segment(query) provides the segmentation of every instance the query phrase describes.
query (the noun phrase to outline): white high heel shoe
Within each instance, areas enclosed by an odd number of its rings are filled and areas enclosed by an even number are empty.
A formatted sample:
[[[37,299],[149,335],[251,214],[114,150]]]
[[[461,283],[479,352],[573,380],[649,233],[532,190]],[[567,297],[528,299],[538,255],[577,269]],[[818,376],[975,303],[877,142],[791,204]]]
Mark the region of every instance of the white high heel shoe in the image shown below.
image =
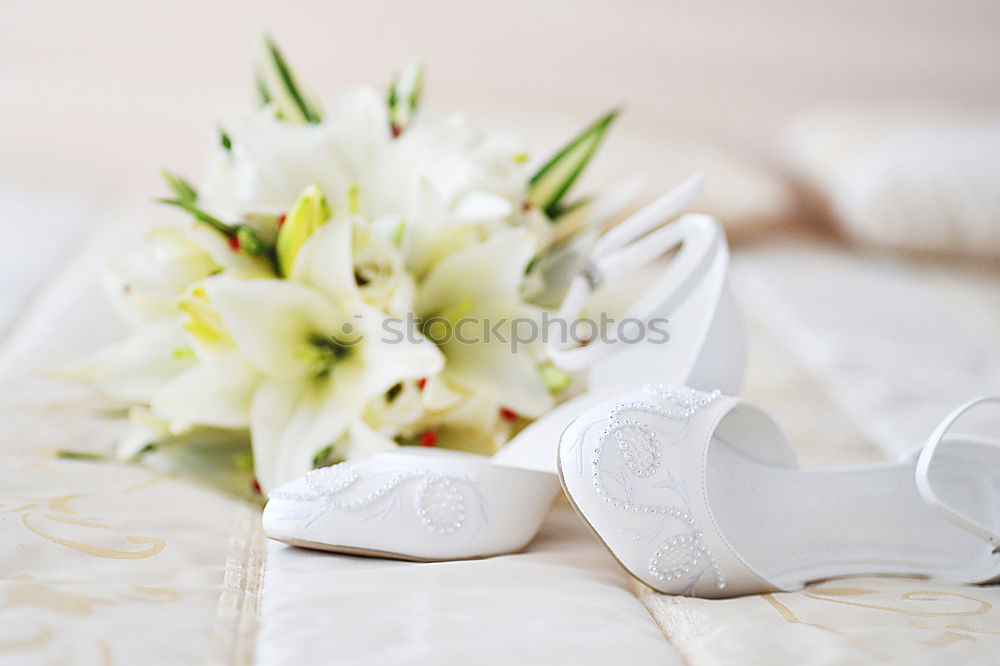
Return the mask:
[[[576,319],[594,291],[628,270],[646,266],[655,276],[624,315],[646,323],[655,317],[670,318],[670,340],[665,345],[597,342],[568,350],[552,344],[548,349],[554,363],[566,370],[588,369],[588,392],[565,403],[528,426],[491,459],[451,451],[408,449],[315,470],[272,491],[263,516],[264,531],[270,538],[317,549],[426,561],[473,558],[520,550],[534,537],[560,487],[554,469],[559,432],[587,408],[623,390],[646,381],[675,381],[739,391],[745,363],[742,326],[727,284],[728,250],[721,224],[706,215],[686,215],[663,228],[656,228],[688,206],[701,192],[701,178],[697,175],[618,225],[595,245],[585,268],[573,281],[558,315],[564,326]],[[677,252],[664,267],[651,264],[673,250]]]
[[[989,428],[996,436],[948,434],[957,420],[976,405],[1000,402],[1000,397],[979,398],[959,407],[938,426],[919,455],[903,462],[839,469],[808,471],[797,469],[794,453],[775,423],[759,408],[738,398],[681,387],[651,386],[592,408],[565,431],[559,447],[560,481],[576,509],[622,565],[638,579],[661,592],[711,598],[800,589],[806,582],[841,576],[889,574],[920,576],[960,583],[986,582],[1000,577],[1000,417]]]

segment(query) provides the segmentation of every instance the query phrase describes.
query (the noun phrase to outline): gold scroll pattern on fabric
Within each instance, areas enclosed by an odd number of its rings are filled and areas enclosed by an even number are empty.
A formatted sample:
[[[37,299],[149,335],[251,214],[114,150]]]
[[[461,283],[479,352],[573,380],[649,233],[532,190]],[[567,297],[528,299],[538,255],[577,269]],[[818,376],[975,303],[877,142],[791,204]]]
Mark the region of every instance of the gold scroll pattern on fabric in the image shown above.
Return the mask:
[[[263,538],[259,531],[259,508],[240,499],[139,466],[61,461],[42,456],[9,457],[0,471],[0,665],[64,664],[77,666],[190,662],[245,665],[252,664],[255,622],[263,563]]]
[[[0,662],[5,658],[30,659],[35,656],[71,663],[112,664],[112,650],[107,639],[97,637],[73,641],[71,646],[59,640],[68,620],[74,619],[85,621],[101,609],[135,603],[148,604],[170,603],[180,599],[182,594],[170,587],[119,582],[97,585],[87,580],[42,580],[31,573],[4,571],[0,584],[0,644]],[[113,517],[100,517],[81,510],[76,506],[99,493],[79,492],[61,495],[0,497],[0,511],[17,520],[5,522],[4,538],[10,544],[30,541],[30,536],[10,533],[18,522],[29,535],[87,556],[115,560],[139,560],[154,557],[167,547],[166,539],[154,536],[128,534],[115,527]],[[139,483],[126,486],[114,494],[126,501],[129,494],[158,482],[163,475],[154,475]]]
[[[20,514],[20,521],[28,531],[53,543],[96,557],[116,559],[143,559],[157,555],[167,546],[166,541],[160,537],[137,535],[120,535],[118,544],[107,546],[107,532],[97,533],[93,530],[116,532],[115,528],[98,518],[79,514],[72,504],[84,494],[70,494],[51,498],[20,498],[20,507],[16,502],[0,504],[0,509]]]
[[[665,634],[694,666],[701,663],[796,664],[826,663],[928,665],[944,663],[993,664],[1000,651],[1000,586],[960,586],[917,579],[868,577],[824,582],[808,586],[800,592],[767,594],[726,600],[704,600],[662,595],[637,584],[635,590]]]

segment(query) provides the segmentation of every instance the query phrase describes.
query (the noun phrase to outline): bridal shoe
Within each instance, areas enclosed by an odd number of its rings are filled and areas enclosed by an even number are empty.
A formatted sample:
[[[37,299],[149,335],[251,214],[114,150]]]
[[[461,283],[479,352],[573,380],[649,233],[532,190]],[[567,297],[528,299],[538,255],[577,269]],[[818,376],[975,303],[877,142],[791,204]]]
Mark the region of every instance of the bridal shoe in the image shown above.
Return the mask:
[[[321,550],[417,561],[433,561],[467,559],[517,551],[531,540],[548,511],[558,484],[553,475],[532,470],[504,467],[476,454],[421,449],[412,453],[384,453],[313,470],[273,491],[264,512],[264,530],[269,537],[294,545]]]
[[[688,214],[663,227],[701,193],[701,177],[695,176],[618,225],[596,243],[583,270],[572,282],[556,319],[573,322],[596,293],[606,292],[609,283],[638,268],[650,274],[633,284],[645,286],[622,315],[647,322],[654,317],[669,318],[671,338],[666,344],[597,342],[568,350],[551,344],[548,351],[553,363],[566,370],[588,369],[588,392],[564,403],[526,427],[491,459],[451,451],[407,449],[315,470],[272,491],[263,514],[264,529],[269,538],[318,549],[420,560],[436,560],[480,557],[520,550],[534,537],[560,488],[555,471],[556,444],[563,429],[587,408],[640,383],[665,380],[738,392],[746,360],[742,327],[728,284],[728,249],[721,225],[709,216]]]
[[[799,589],[807,582],[835,577],[886,574],[917,576],[958,583],[986,582],[1000,577],[1000,415],[992,413],[991,437],[974,434],[950,434],[956,421],[974,407],[1000,401],[1000,397],[979,398],[959,407],[939,425],[919,454],[903,462],[837,469],[799,470],[794,453],[776,424],[759,408],[739,398],[682,387],[651,386],[592,408],[564,431],[559,447],[560,480],[572,504],[620,563],[635,577],[660,592],[714,598]]]

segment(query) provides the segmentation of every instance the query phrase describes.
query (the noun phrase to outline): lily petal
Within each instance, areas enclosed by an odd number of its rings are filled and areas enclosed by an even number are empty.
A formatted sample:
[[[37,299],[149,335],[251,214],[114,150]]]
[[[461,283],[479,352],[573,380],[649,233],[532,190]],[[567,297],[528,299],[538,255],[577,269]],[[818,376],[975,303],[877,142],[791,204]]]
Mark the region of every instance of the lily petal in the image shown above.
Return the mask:
[[[338,209],[346,204],[346,193],[354,182],[338,154],[338,147],[330,135],[329,127],[325,125],[298,125],[281,122],[264,110],[240,117],[227,125],[233,144],[235,199],[239,210],[284,212],[288,210],[305,187],[312,183],[318,183],[330,201],[331,207]]]
[[[128,413],[129,425],[118,441],[114,456],[121,460],[132,460],[147,446],[166,439],[170,437],[170,429],[167,421],[153,415],[151,411],[145,406],[138,405],[130,408]]]
[[[193,353],[189,353],[188,343],[177,321],[162,320],[142,326],[126,339],[101,350],[91,359],[93,381],[102,392],[110,397],[136,403],[148,403],[165,384],[194,364]]]
[[[266,374],[278,377],[299,377],[309,371],[311,359],[308,353],[309,336],[316,333],[332,333],[341,329],[349,320],[345,314],[338,312],[333,303],[316,290],[293,282],[281,280],[240,280],[219,276],[205,281],[205,290],[222,319],[228,332],[240,350],[255,367]]]
[[[412,329],[399,336],[387,332],[387,319],[378,309],[368,306],[361,306],[356,310],[359,316],[356,320],[366,341],[359,348],[360,360],[365,366],[363,383],[353,389],[367,396],[373,396],[381,394],[400,381],[432,376],[444,369],[445,360],[439,349],[431,342]]]
[[[445,373],[446,377],[468,388],[490,386],[495,389],[499,406],[507,407],[524,416],[533,418],[541,415],[553,406],[554,400],[541,378],[537,361],[527,348],[514,352],[508,343],[496,340],[474,344],[466,344],[456,341],[449,343],[443,348],[448,360]],[[504,327],[502,334],[510,341],[509,327]]]
[[[432,270],[423,284],[417,300],[417,310],[423,316],[432,316],[443,311],[451,303],[465,300],[473,304],[476,309],[484,309],[485,304],[499,301],[518,302],[520,286],[524,278],[524,270],[534,253],[535,241],[531,233],[524,229],[512,229],[497,234],[480,244],[460,250],[442,259]]]
[[[314,233],[299,251],[290,278],[295,281],[315,287],[335,299],[343,298],[353,302],[359,298],[352,263],[352,227],[350,217],[344,214],[338,214]]]
[[[265,491],[308,471],[317,452],[339,439],[351,421],[360,414],[362,403],[348,392],[338,390],[342,386],[335,382],[308,383],[288,378],[270,379],[262,380],[254,394],[251,410],[252,443],[258,480]],[[342,374],[346,368],[339,366],[333,375]]]
[[[251,401],[259,377],[256,371],[238,353],[228,353],[208,360],[188,370],[168,383],[153,398],[151,408],[156,415],[171,421],[171,430],[176,433],[197,424],[228,428],[245,428],[249,426]]]
[[[388,115],[382,98],[372,88],[364,87],[337,97],[328,108],[324,122],[329,127],[330,137],[337,145],[344,164],[354,178],[358,178],[368,167],[389,142]]]
[[[379,453],[397,450],[400,446],[391,439],[381,434],[369,426],[362,420],[356,420],[349,426],[347,439],[348,443],[344,453],[346,458],[353,459],[365,458]]]
[[[217,267],[211,257],[186,235],[183,229],[178,227],[157,227],[150,230],[144,243],[134,251],[110,262],[105,277],[108,295],[119,311],[133,324],[139,324],[154,318],[177,315],[175,299],[191,284],[210,275]]]
[[[505,218],[513,212],[513,207],[507,198],[490,192],[480,191],[473,191],[463,196],[457,203],[455,207],[455,215],[463,220],[478,221],[497,220]]]

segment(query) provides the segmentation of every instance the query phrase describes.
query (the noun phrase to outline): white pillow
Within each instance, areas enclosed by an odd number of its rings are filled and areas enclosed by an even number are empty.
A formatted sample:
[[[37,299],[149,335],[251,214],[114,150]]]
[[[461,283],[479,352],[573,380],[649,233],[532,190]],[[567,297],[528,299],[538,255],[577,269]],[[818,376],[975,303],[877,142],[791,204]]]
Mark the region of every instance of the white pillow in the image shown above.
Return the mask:
[[[808,117],[796,123],[789,135],[789,147],[794,169],[826,199],[838,224],[848,235],[865,242],[909,250],[1000,257],[1000,117],[936,112],[854,112],[829,113]]]

